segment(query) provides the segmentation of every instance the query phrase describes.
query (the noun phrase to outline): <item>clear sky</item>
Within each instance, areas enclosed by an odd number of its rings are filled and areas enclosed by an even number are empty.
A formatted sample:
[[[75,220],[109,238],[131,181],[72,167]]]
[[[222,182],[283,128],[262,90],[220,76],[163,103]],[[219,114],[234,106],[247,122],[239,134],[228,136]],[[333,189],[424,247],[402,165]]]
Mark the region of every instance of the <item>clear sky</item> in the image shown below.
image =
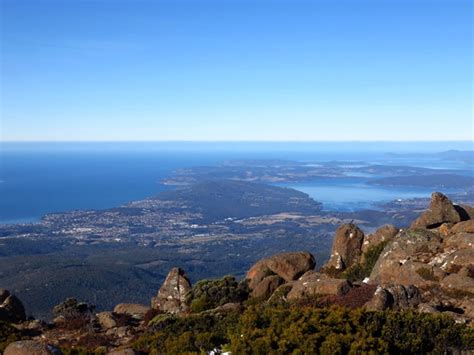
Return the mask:
[[[2,141],[54,140],[303,140],[473,140],[473,68],[472,37],[473,8],[471,0],[273,0],[172,0],[168,1],[112,0],[93,1],[79,0],[1,0],[1,115]]]

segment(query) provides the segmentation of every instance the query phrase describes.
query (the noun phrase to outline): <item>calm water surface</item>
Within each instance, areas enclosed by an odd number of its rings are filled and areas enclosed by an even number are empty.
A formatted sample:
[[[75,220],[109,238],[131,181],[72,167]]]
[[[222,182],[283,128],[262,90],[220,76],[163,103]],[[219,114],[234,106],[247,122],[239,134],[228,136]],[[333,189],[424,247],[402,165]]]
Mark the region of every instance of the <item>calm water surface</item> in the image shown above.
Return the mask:
[[[230,144],[211,144],[171,143],[167,144],[85,143],[42,144],[38,143],[4,143],[0,152],[0,223],[19,223],[37,221],[45,214],[80,209],[101,209],[117,206],[127,202],[155,195],[169,187],[160,184],[160,180],[171,175],[175,169],[202,165],[214,165],[224,160],[235,159],[284,159],[302,161],[360,161],[377,163],[445,168],[467,169],[462,163],[422,159],[387,159],[384,153],[398,148],[389,144],[383,148],[373,144],[355,144],[355,149],[350,149],[351,144],[316,144],[309,146],[298,144],[263,145],[248,143]],[[317,200],[323,202],[325,209],[351,210],[370,207],[374,202],[404,198],[428,196],[432,192],[424,189],[402,189],[382,188],[364,184],[363,176],[341,182],[329,179],[311,183],[287,185],[305,192]],[[436,150],[440,147],[421,145],[420,151]]]

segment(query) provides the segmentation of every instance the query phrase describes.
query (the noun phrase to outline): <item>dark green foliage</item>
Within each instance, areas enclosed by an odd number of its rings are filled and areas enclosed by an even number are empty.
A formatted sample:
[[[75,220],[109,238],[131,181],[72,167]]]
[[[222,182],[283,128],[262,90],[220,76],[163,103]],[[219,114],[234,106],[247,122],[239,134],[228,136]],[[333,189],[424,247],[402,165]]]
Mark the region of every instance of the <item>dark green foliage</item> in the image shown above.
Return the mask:
[[[194,314],[186,317],[166,316],[167,315],[158,316],[152,321],[153,325],[152,329],[160,329],[152,333],[144,335],[137,340],[133,345],[135,349],[146,352],[162,354],[174,354],[190,352],[195,353],[201,353],[223,345],[229,342],[228,334],[234,328],[238,321],[238,314],[234,312],[222,314],[206,312],[199,314]]]
[[[249,290],[246,281],[238,282],[236,280],[233,276],[227,276],[216,280],[204,280],[200,281],[190,290],[186,296],[186,302],[191,308],[192,312],[196,313],[215,308],[227,303],[242,302],[248,298]]]
[[[370,247],[367,251],[363,256],[363,261],[347,269],[341,276],[352,282],[357,281],[361,281],[365,278],[369,276],[379,257],[386,245],[387,245],[388,241],[386,241]]]
[[[105,355],[107,352],[106,347],[99,347],[95,350],[88,350],[87,348],[81,347],[74,347],[76,348],[71,348],[61,349],[63,355]]]
[[[206,312],[181,318],[172,316],[162,323],[160,330],[140,337],[134,344],[134,349],[155,354],[201,353],[217,347],[229,348],[234,354],[334,354],[357,353],[380,353],[407,354],[436,353],[470,348],[474,347],[474,330],[466,325],[456,324],[452,318],[441,315],[421,314],[414,311],[396,311],[370,312],[360,308],[352,309],[339,307],[319,308],[298,304],[288,305],[269,305],[261,304],[248,307],[242,314],[235,313],[221,314]]]
[[[380,312],[368,312],[361,309],[330,308],[322,309],[307,307],[292,306],[271,308],[251,307],[241,315],[239,323],[231,337],[231,349],[235,353],[272,354],[288,353],[335,354],[367,352],[417,354],[431,352],[441,353],[450,348],[459,349],[474,346],[474,331],[466,326],[456,324],[450,317],[422,314],[411,311],[399,312],[392,311]]]
[[[0,321],[0,355],[4,350],[9,343],[23,339],[23,337],[20,331],[14,328],[14,327],[7,323]]]

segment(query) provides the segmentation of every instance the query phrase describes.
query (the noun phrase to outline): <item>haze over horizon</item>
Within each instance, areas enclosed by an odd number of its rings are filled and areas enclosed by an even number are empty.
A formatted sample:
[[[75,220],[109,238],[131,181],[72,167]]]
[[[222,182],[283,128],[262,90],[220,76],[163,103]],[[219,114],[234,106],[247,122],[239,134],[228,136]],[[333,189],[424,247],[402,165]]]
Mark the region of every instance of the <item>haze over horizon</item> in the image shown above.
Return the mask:
[[[468,0],[444,1],[440,0],[276,1],[131,1],[1,0],[1,70],[0,141],[245,141],[463,141],[466,146],[474,139],[472,109],[472,2]]]

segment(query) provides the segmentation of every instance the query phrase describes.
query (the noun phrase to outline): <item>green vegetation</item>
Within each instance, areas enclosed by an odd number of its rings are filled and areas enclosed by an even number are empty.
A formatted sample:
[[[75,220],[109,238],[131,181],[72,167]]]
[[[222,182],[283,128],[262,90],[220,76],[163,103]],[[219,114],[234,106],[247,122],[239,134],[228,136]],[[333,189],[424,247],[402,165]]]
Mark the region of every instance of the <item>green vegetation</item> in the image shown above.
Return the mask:
[[[248,307],[241,315],[233,312],[224,315],[206,312],[181,318],[175,317],[168,319],[160,330],[142,336],[134,344],[135,349],[155,354],[200,353],[218,347],[227,349],[236,354],[272,354],[291,353],[295,354],[394,353],[415,354],[432,352],[437,353],[474,347],[474,330],[466,325],[456,324],[452,318],[442,315],[422,314],[412,311],[399,312],[395,311],[371,312],[360,309],[351,309],[339,307],[325,308],[317,308],[300,304],[267,306],[261,304]]]
[[[159,354],[163,353],[167,354],[190,353],[201,353],[223,345],[229,342],[229,337],[228,332],[234,328],[238,321],[238,314],[235,312],[230,312],[224,315],[216,313],[205,312],[200,314],[193,314],[186,317],[177,317],[173,316],[163,317],[158,316],[152,323],[155,330],[160,330],[142,336],[135,342],[133,347],[138,350],[148,352],[152,354]]]
[[[417,354],[431,352],[442,353],[449,348],[465,348],[474,346],[474,331],[470,328],[456,324],[450,317],[421,314],[412,311],[398,312],[393,311],[377,312],[370,312],[359,309],[351,310],[344,308],[302,308],[294,306],[290,307],[266,308],[249,308],[240,318],[238,325],[231,336],[232,351],[236,353],[270,354],[285,353],[335,354],[364,352]]]
[[[201,280],[190,290],[186,296],[186,302],[191,308],[192,312],[196,313],[215,308],[227,303],[242,302],[248,298],[249,290],[246,281],[237,282],[234,276],[227,276],[216,280]]]
[[[14,328],[14,327],[7,323],[0,321],[0,355],[4,350],[9,343],[23,339],[23,337],[20,331]]]
[[[361,281],[365,278],[369,276],[373,269],[380,255],[385,247],[388,243],[388,241],[384,241],[376,245],[371,246],[363,256],[363,260],[359,263],[347,269],[341,276],[347,279],[352,282],[357,281]]]
[[[321,204],[315,201],[305,193],[292,189],[257,183],[232,180],[216,180],[212,177],[210,180],[201,182],[175,190],[166,191],[159,194],[159,200],[178,202],[202,213],[207,222],[219,220],[230,217],[235,218],[245,218],[253,216],[269,215],[283,212],[318,213],[321,209]]]
[[[95,350],[93,351],[86,349],[88,348],[81,347],[77,347],[75,348],[71,348],[61,349],[63,355],[104,355],[108,352],[107,351],[105,347],[99,347]]]

